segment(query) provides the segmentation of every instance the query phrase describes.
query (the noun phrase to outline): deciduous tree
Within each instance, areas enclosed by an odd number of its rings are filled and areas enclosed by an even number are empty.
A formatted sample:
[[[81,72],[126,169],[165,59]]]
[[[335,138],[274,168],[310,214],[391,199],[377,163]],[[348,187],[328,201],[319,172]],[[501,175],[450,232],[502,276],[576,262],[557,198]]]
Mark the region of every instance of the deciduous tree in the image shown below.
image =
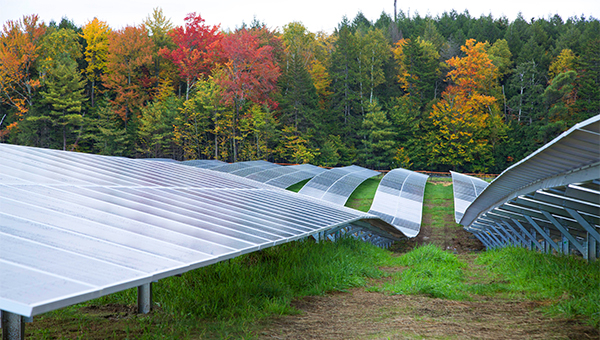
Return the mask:
[[[86,42],[86,45],[84,53],[87,66],[84,72],[90,85],[90,95],[92,108],[95,106],[95,94],[97,90],[97,82],[101,80],[101,76],[106,72],[108,53],[108,40],[110,29],[106,23],[95,18],[82,27],[83,33],[79,35],[84,38]]]
[[[223,37],[219,30],[219,26],[211,26],[204,24],[205,20],[198,14],[194,13],[190,13],[185,18],[185,27],[179,26],[168,33],[172,39],[176,49],[161,48],[160,54],[177,65],[181,76],[186,81],[186,100],[189,99],[190,92],[194,87],[198,79],[208,76],[213,68],[219,61],[221,54],[221,50],[220,43]]]

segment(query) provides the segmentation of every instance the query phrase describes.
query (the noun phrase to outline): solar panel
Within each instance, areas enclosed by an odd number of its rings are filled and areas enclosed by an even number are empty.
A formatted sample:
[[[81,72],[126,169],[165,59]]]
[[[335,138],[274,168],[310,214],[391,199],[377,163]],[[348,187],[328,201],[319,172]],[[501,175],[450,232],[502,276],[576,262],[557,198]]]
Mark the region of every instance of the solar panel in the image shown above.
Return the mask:
[[[453,183],[455,218],[456,222],[459,223],[467,208],[490,183],[475,177],[466,175],[451,171],[451,174]]]
[[[407,237],[414,237],[419,233],[421,224],[423,203],[423,197],[426,183],[428,176],[419,173],[404,169],[393,169],[384,176],[379,185],[373,200],[369,213],[380,216],[382,220],[386,221],[402,231]]]
[[[342,225],[378,221],[372,228],[385,236],[400,238],[404,236],[375,216],[266,185],[234,175],[186,166],[176,163],[103,156],[0,144],[0,288],[0,309],[25,316],[31,316],[150,282],[260,249],[301,238]]]
[[[278,168],[283,167],[280,165],[268,162],[262,162],[260,163],[254,163],[254,165],[234,171],[230,172],[230,173],[243,177],[248,177],[248,176],[261,171],[269,169]]]
[[[299,192],[299,193],[337,204],[344,205],[354,190],[363,182],[369,178],[379,175],[380,173],[376,171],[353,165],[345,167],[332,169],[324,172],[316,176],[307,183]]]
[[[190,160],[186,161],[182,161],[181,164],[201,168],[210,169],[219,166],[223,165],[228,164],[228,163],[218,160]]]
[[[248,168],[259,166],[269,166],[266,164],[273,164],[263,160],[258,160],[256,161],[250,161],[238,162],[226,164],[211,168],[213,170],[221,172],[232,173],[243,169]]]
[[[576,125],[523,160],[508,168],[478,195],[466,208],[460,222],[464,225],[466,230],[473,232],[488,248],[500,247],[508,245],[519,245],[547,252],[553,251],[569,254],[575,250],[591,261],[600,255],[600,114]]]
[[[281,188],[286,188],[292,185],[313,177],[323,172],[327,171],[327,169],[322,168],[309,164],[300,164],[302,165],[284,166],[265,170],[251,174],[247,178],[271,185]]]

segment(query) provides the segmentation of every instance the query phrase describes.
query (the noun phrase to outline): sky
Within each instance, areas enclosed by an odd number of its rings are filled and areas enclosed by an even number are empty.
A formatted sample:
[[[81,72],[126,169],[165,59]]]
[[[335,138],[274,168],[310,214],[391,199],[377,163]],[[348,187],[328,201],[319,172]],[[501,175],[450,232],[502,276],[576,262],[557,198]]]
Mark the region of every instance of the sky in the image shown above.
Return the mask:
[[[220,24],[221,28],[234,30],[244,22],[250,24],[255,17],[272,29],[280,29],[285,25],[294,21],[302,22],[311,32],[325,31],[331,34],[345,15],[351,21],[360,10],[369,20],[376,21],[383,11],[391,15],[393,11],[393,0],[375,0],[363,1],[351,0],[339,1],[314,0],[292,1],[258,0],[248,1],[232,0],[228,1],[182,0],[0,0],[0,23],[4,24],[8,20],[16,20],[30,14],[37,14],[47,23],[53,20],[57,22],[66,16],[79,27],[95,17],[107,22],[110,27],[116,29],[131,25],[139,25],[157,7],[162,8],[165,15],[176,26],[183,25],[186,14],[193,12],[199,13],[210,25]],[[515,0],[489,1],[475,0],[428,0],[406,1],[398,0],[397,9],[411,16],[415,14],[436,16],[453,9],[460,13],[467,9],[473,17],[491,14],[495,19],[505,15],[511,22],[520,11],[525,19],[544,18],[557,14],[564,20],[569,17],[580,16],[600,18],[600,0],[549,0],[545,1]]]

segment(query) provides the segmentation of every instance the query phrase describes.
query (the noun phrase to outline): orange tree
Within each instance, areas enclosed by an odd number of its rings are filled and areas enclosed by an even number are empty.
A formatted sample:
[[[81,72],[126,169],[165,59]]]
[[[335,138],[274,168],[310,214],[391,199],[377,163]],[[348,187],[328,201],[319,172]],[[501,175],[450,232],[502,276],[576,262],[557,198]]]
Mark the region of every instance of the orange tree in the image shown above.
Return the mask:
[[[503,132],[503,123],[498,111],[497,100],[492,94],[497,83],[498,71],[486,52],[484,43],[476,43],[474,39],[469,39],[461,49],[465,54],[464,58],[454,57],[446,62],[452,69],[448,75],[452,83],[442,94],[441,100],[433,106],[430,116],[434,128],[428,135],[429,164],[444,171],[448,169],[485,172],[493,163],[492,151],[495,143]]]
[[[0,130],[0,138],[4,137],[11,129],[16,127],[18,123],[27,113],[32,105],[35,93],[41,82],[35,76],[34,67],[40,53],[40,44],[47,27],[39,20],[37,15],[24,16],[21,20],[15,21],[10,20],[6,22],[0,35],[0,102],[6,104],[15,109],[15,116],[6,121],[13,120],[6,129]]]

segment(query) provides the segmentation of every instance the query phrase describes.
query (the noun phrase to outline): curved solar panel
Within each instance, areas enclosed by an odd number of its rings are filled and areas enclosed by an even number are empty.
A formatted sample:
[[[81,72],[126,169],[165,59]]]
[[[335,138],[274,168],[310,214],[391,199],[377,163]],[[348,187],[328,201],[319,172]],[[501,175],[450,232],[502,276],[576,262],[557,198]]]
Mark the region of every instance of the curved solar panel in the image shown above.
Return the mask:
[[[455,216],[455,220],[458,224],[467,208],[490,183],[475,177],[462,174],[456,172],[450,171],[452,176],[454,200]]]
[[[309,164],[300,164],[302,165],[284,166],[265,170],[251,174],[247,178],[271,185],[281,188],[286,188],[292,185],[313,177],[323,172],[327,171],[327,169],[322,168]]]
[[[181,164],[195,167],[200,168],[210,169],[215,167],[224,165],[229,163],[227,163],[219,160],[190,160],[186,161],[182,161]]]
[[[211,170],[219,171],[220,172],[231,173],[247,168],[249,168],[263,165],[264,167],[268,164],[272,164],[272,163],[262,160],[259,160],[255,161],[250,161],[238,162],[227,164],[226,164],[211,168]]]
[[[248,177],[248,176],[261,171],[269,169],[278,168],[283,167],[280,165],[268,162],[265,161],[264,163],[255,163],[254,165],[231,172],[229,173],[239,176],[244,177]]]
[[[380,173],[376,171],[353,165],[348,167],[336,168],[324,172],[316,176],[307,183],[299,192],[299,193],[337,204],[344,205],[354,190],[363,182],[369,178],[379,175]]]
[[[576,125],[521,161],[508,168],[478,195],[466,209],[460,222],[489,248],[511,245],[522,246],[547,252],[555,251],[559,253],[571,254],[575,251],[588,260],[600,258],[600,114]]]
[[[393,169],[384,176],[379,185],[373,200],[369,213],[377,215],[383,220],[391,224],[400,230],[409,237],[414,237],[419,233],[421,224],[423,205],[423,197],[426,183],[428,176],[423,174],[404,169]]]
[[[233,175],[172,163],[103,156],[0,144],[0,285],[0,309],[27,317],[129,288],[134,287],[263,248],[301,238],[351,223],[373,224],[370,231],[379,231],[382,236],[400,238],[405,237],[376,216],[297,194]]]
[[[588,180],[598,176],[598,164],[600,157],[600,114],[583,122],[577,124],[527,157],[502,172],[467,209],[461,221],[461,225],[468,226],[483,213],[501,205],[505,202],[520,195],[529,193],[542,188],[555,187]]]

